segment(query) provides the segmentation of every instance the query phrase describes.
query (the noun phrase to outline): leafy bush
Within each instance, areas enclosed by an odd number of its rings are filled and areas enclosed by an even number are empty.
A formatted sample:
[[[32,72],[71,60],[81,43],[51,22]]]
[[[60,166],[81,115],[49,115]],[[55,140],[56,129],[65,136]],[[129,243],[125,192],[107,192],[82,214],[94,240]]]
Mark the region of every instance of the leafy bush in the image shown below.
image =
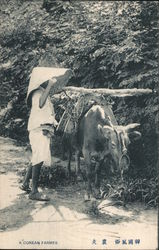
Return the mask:
[[[125,203],[130,202],[136,201],[143,202],[146,204],[144,205],[156,207],[157,206],[159,201],[158,190],[158,179],[156,176],[155,178],[147,179],[141,179],[139,178],[135,179],[129,178],[127,182],[126,180],[125,183],[119,184],[119,180],[116,180],[116,182],[112,184],[112,183],[105,181],[103,185],[102,192],[102,194],[104,198],[108,197],[113,199],[115,200],[119,200]]]

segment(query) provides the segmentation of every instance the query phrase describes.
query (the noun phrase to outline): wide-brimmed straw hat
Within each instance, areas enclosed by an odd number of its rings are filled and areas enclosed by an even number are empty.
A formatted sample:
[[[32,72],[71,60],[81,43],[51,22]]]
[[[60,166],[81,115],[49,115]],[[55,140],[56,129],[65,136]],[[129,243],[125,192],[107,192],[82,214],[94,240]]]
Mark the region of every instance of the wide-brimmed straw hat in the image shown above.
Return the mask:
[[[43,67],[37,67],[33,68],[30,79],[28,90],[26,100],[28,105],[28,103],[29,97],[32,92],[38,88],[43,83],[54,77],[58,80],[57,81],[55,84],[55,88],[59,87],[58,88],[66,86],[67,83],[72,73],[72,72],[70,69],[66,68],[61,68]]]

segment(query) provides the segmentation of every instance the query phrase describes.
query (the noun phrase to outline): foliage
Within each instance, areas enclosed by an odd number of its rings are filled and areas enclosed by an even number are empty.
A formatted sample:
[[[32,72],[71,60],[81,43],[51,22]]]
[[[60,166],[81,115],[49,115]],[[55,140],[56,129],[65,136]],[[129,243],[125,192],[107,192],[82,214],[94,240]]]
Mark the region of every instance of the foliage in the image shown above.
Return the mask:
[[[113,2],[101,1],[97,2],[55,1],[44,1],[42,6],[42,1],[23,1],[13,0],[14,4],[7,5],[1,12],[1,35],[0,39],[2,64],[1,65],[0,74],[2,79],[1,94],[3,102],[10,100],[17,92],[25,96],[27,89],[29,79],[29,75],[33,67],[39,64],[50,65],[58,65],[70,67],[75,70],[75,79],[72,79],[73,84],[78,86],[119,88],[117,87],[149,87],[153,88],[157,87],[158,73],[157,67],[158,49],[157,43],[158,39],[157,19],[158,15],[157,10],[158,2],[132,2],[128,1],[120,2]]]
[[[143,179],[139,178],[135,179],[130,178],[124,183],[120,185],[118,180],[112,184],[107,181],[104,182],[103,187],[102,194],[104,198],[108,197],[113,199],[115,200],[119,200],[125,203],[130,202],[136,201],[143,202],[148,206],[157,206],[159,201],[158,190],[158,180],[156,176],[155,178],[147,179]]]

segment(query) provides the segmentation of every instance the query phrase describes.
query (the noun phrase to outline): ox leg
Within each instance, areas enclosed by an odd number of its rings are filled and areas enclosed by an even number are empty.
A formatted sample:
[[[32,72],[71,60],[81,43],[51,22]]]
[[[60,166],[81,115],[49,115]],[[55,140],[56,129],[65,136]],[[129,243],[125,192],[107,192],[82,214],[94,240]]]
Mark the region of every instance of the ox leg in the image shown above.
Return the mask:
[[[86,191],[85,198],[84,196],[85,201],[87,201],[91,200],[92,196],[92,192],[91,179],[92,176],[91,171],[91,165],[90,156],[88,152],[87,154],[83,154],[84,156],[85,164],[86,168],[87,182],[86,187]]]
[[[92,196],[92,192],[91,179],[92,175],[91,174],[91,168],[89,164],[87,164],[87,180],[86,193],[84,198],[86,202],[87,201],[91,200]]]
[[[80,167],[80,152],[78,149],[77,152],[75,154],[76,170],[75,169],[76,173],[76,177],[77,181],[82,181],[83,180]]]
[[[95,198],[100,199],[101,198],[100,189],[100,176],[101,168],[98,164],[98,166],[96,166],[95,173]]]
[[[69,156],[67,168],[67,173],[69,179],[71,175],[71,164],[72,152],[71,147],[69,151]]]

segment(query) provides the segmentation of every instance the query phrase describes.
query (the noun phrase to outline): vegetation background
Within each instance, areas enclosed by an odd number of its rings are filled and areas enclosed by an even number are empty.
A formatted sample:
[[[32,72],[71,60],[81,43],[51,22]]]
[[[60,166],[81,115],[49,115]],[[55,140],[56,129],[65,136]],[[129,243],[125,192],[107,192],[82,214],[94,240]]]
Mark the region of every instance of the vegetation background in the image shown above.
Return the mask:
[[[7,136],[27,143],[27,122],[29,110],[27,109],[25,101],[30,74],[33,68],[38,65],[67,67],[74,69],[75,75],[70,81],[70,85],[92,88],[104,87],[107,88],[150,88],[158,92],[158,61],[159,57],[158,50],[159,21],[158,16],[159,5],[157,1],[71,1],[35,0],[31,1],[27,0],[13,0],[9,1],[2,1],[0,8],[0,56],[1,60],[0,69],[0,77],[1,81],[0,88],[0,135]],[[130,149],[131,163],[130,177],[132,178],[127,189],[136,194],[135,199],[142,200],[156,206],[158,200],[157,189],[158,146],[159,100],[158,93],[140,98],[136,97],[127,98],[123,100],[117,98],[113,107],[115,115],[119,124],[127,124],[131,122],[137,122],[141,123],[140,130],[142,134],[142,139],[138,142],[133,144]]]

